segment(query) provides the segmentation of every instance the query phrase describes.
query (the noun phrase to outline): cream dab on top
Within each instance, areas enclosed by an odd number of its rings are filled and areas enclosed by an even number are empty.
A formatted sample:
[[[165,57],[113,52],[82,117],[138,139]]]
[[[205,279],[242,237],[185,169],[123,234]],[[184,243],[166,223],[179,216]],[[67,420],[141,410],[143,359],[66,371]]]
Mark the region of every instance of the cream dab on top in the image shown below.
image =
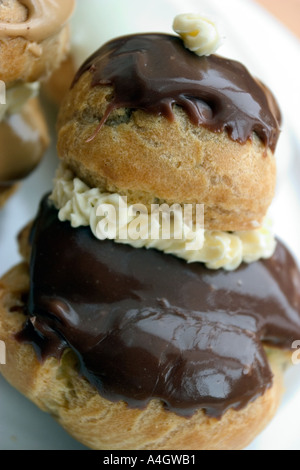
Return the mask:
[[[184,43],[185,47],[200,56],[207,56],[215,53],[222,44],[224,39],[220,33],[216,24],[210,19],[199,14],[191,13],[184,14],[180,14],[175,17],[173,24],[174,31],[180,36]]]

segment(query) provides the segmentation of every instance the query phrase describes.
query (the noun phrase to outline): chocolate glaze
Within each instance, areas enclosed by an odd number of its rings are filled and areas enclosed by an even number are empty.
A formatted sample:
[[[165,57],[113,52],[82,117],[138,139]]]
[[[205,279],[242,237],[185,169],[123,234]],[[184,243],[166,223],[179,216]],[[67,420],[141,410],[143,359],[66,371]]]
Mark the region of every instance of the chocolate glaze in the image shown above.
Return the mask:
[[[108,85],[114,87],[114,96],[97,130],[99,131],[113,110],[122,107],[137,109],[164,116],[172,120],[174,116],[172,108],[174,104],[181,106],[188,115],[192,123],[206,128],[214,132],[227,131],[232,140],[244,143],[251,138],[254,131],[264,143],[274,151],[280,132],[279,128],[281,120],[279,108],[271,92],[251,76],[246,68],[241,63],[213,55],[206,57],[199,57],[185,48],[179,37],[163,34],[137,34],[114,39],[103,46],[86,61],[75,76],[74,85],[87,70],[92,74],[92,86]]]
[[[190,416],[199,408],[205,409],[210,416],[220,417],[228,408],[240,409],[265,392],[272,383],[272,374],[261,342],[289,349],[293,341],[300,338],[300,274],[293,258],[280,242],[273,258],[242,266],[233,272],[207,270],[201,263],[191,264],[172,256],[153,250],[137,249],[110,241],[100,241],[94,238],[89,228],[73,228],[67,223],[58,221],[57,212],[45,198],[32,231],[31,286],[27,308],[29,316],[25,327],[18,339],[32,344],[41,359],[51,356],[60,357],[65,348],[71,348],[78,358],[80,371],[98,390],[101,395],[111,401],[124,400],[131,407],[143,408],[152,398],[159,398],[168,409],[180,415]]]

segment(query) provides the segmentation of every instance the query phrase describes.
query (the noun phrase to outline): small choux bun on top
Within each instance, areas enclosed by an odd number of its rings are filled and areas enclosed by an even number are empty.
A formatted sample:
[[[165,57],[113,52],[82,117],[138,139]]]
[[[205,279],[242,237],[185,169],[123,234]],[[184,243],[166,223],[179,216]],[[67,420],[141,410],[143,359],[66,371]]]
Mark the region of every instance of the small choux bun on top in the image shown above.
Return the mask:
[[[130,202],[155,203],[200,203],[205,205],[205,228],[229,231],[253,229],[260,226],[274,195],[276,179],[276,166],[274,151],[279,133],[280,112],[271,93],[249,74],[246,68],[240,64],[217,56],[199,57],[184,48],[179,38],[162,35],[139,35],[135,38],[129,37],[112,41],[97,52],[82,66],[61,108],[58,123],[58,153],[61,160],[91,187],[98,187],[105,191],[116,192],[129,197]],[[122,69],[123,51],[127,47],[128,62],[137,66]],[[157,79],[159,72],[155,67],[155,59],[158,55],[165,58],[159,62],[162,79]],[[151,43],[151,49],[139,53],[129,49],[146,47]],[[242,107],[238,101],[241,95],[245,97]],[[178,84],[177,76],[186,77]],[[211,86],[202,85],[209,79]],[[151,64],[147,69],[143,68],[146,62]]]

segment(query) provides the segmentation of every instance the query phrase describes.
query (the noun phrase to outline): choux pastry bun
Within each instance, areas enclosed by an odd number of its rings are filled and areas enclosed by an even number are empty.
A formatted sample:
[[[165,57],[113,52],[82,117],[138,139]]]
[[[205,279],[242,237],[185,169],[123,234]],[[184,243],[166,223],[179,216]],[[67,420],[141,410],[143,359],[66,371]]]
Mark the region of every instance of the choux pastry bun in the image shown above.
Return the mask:
[[[205,221],[207,229],[228,230],[247,230],[260,225],[273,198],[276,179],[276,165],[273,152],[279,135],[280,112],[271,93],[252,77],[241,64],[214,56],[200,58],[183,48],[180,39],[166,35],[143,35],[112,41],[102,48],[83,65],[77,75],[72,88],[61,108],[58,123],[58,153],[63,162],[90,186],[128,196],[132,202],[138,201],[148,204],[155,202],[173,204],[198,203],[205,204]],[[124,51],[127,47],[128,60],[135,64],[131,70],[121,69]],[[205,86],[194,91],[195,80],[201,83],[208,79],[212,86],[208,92]],[[158,69],[153,68],[156,58],[160,54],[159,69],[163,78],[156,83]],[[183,74],[187,76],[183,91],[175,79]],[[240,109],[237,103],[239,94],[245,94],[245,107]],[[129,51],[137,42],[137,49],[147,47],[144,53]],[[150,65],[145,75],[143,68],[147,60]],[[229,92],[231,83],[237,94]],[[222,87],[218,80],[218,74],[222,75]],[[163,88],[163,82],[168,82],[168,88]],[[188,97],[193,94],[197,95],[194,100]],[[249,102],[254,109],[246,107]]]
[[[13,268],[0,282],[0,339],[6,343],[7,363],[0,368],[2,374],[15,387],[43,410],[51,413],[70,434],[90,448],[97,449],[236,450],[246,447],[273,417],[280,402],[283,390],[283,372],[291,362],[290,343],[300,335],[299,290],[300,274],[291,256],[280,243],[273,258],[246,265],[232,272],[206,270],[199,262],[193,265],[155,250],[138,249],[108,241],[98,242],[86,227],[74,229],[67,222],[59,222],[55,208],[44,200],[29,244],[28,237],[29,229],[23,232],[20,241],[25,260],[31,255],[31,277],[27,262]]]

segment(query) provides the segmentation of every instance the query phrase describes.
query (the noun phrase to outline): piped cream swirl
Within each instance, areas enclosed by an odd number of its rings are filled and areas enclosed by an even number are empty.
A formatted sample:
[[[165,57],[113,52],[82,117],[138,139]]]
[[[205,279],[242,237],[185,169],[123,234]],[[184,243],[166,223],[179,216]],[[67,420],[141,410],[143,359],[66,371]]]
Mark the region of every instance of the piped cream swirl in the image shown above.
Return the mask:
[[[267,220],[263,227],[255,230],[239,232],[230,232],[202,230],[198,232],[188,233],[187,237],[179,240],[172,238],[163,240],[163,227],[159,228],[160,237],[156,239],[142,238],[135,240],[129,238],[121,240],[119,231],[114,237],[111,233],[100,233],[99,226],[100,219],[97,215],[97,209],[101,204],[110,205],[118,211],[120,195],[102,192],[97,188],[91,188],[78,178],[74,177],[73,173],[61,165],[54,181],[54,188],[51,198],[59,212],[59,220],[64,221],[70,221],[72,227],[89,226],[97,239],[114,238],[117,243],[125,243],[137,248],[153,248],[186,260],[188,262],[202,262],[210,269],[217,269],[234,270],[243,262],[250,263],[262,258],[268,258],[272,256],[277,245],[270,224]],[[146,218],[143,226],[143,218],[140,218],[140,228],[141,236],[148,231],[148,219]],[[132,223],[134,217],[129,208],[126,219],[128,224]],[[188,248],[193,241],[198,246],[195,250]]]
[[[181,14],[176,16],[173,23],[173,28],[175,32],[179,34],[183,41],[186,48],[200,56],[205,56],[213,54],[223,43],[223,39],[216,24],[208,18],[197,14],[190,13],[188,14]]]

